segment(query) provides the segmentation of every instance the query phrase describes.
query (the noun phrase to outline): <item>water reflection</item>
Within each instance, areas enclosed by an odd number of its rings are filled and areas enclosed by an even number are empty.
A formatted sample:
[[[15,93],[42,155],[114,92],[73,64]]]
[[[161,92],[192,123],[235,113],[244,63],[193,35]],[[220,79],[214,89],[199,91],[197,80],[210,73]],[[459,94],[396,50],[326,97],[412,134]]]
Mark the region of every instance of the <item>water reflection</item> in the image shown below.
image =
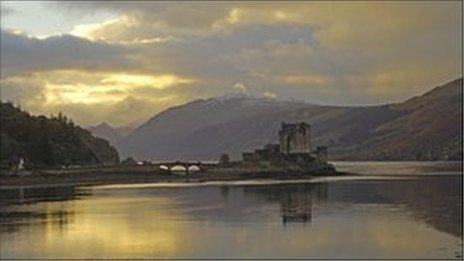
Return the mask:
[[[429,224],[438,229],[451,234],[462,237],[462,176],[431,176],[418,179],[403,180],[400,182],[353,182],[348,186],[341,184],[331,184],[330,200],[340,202],[346,202],[352,204],[380,204],[396,206],[401,206],[412,215],[416,218]]]
[[[378,204],[400,207],[416,218],[431,225],[436,228],[450,234],[462,237],[462,223],[463,219],[462,212],[462,176],[444,176],[432,177],[387,182],[371,180],[367,181],[355,181],[348,183],[325,183],[270,186],[244,187],[244,193],[260,195],[268,202],[279,202],[281,208],[282,222],[310,222],[315,206],[320,207],[328,201],[340,203],[361,205]]]
[[[327,183],[317,183],[313,184],[306,184],[279,186],[270,186],[244,187],[243,190],[245,194],[254,194],[263,197],[268,202],[279,202],[282,221],[284,225],[289,222],[311,222],[313,207],[319,204],[323,204],[327,201],[328,189]]]
[[[55,187],[24,187],[1,189],[0,192],[0,203],[2,206],[5,205],[17,203],[18,204],[39,202],[48,201],[60,201],[76,199],[82,197],[90,195],[90,190],[81,188],[78,189],[74,186],[57,186]]]
[[[455,258],[462,254],[462,193],[460,176],[416,178],[405,180],[378,180],[248,186],[218,186],[167,188],[61,188],[39,191],[8,192],[10,199],[2,203],[0,220],[1,232],[1,258],[15,257],[28,258],[135,258],[168,257],[248,257],[378,258]]]
[[[9,233],[18,232],[21,227],[26,226],[39,226],[43,225],[49,229],[55,230],[56,229],[61,231],[65,230],[67,225],[73,222],[75,216],[75,212],[67,208],[67,204],[62,201],[75,200],[91,195],[90,190],[81,188],[77,188],[74,186],[61,186],[59,187],[23,187],[8,189],[4,189],[0,190],[0,216],[1,222],[0,231],[3,233]],[[41,209],[34,208],[32,209],[26,206],[36,203],[43,204],[47,202],[55,202],[57,204],[49,205],[45,208]]]

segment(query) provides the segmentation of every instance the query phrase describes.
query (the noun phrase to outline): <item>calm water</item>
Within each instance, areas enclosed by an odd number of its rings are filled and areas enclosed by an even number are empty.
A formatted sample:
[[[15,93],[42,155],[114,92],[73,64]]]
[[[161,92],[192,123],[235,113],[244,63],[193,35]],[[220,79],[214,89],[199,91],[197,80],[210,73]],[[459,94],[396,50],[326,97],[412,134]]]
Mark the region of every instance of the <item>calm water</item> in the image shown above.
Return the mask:
[[[98,257],[102,258],[199,257],[246,257],[379,258],[462,258],[462,168],[460,163],[439,163],[432,166],[428,163],[376,163],[337,163],[338,167],[347,170],[357,169],[369,176],[363,178],[329,178],[317,179],[310,183],[280,184],[253,181],[196,186],[178,186],[171,184],[42,188],[2,191],[1,216],[1,257],[28,258],[35,257],[56,258],[71,257],[85,258]]]

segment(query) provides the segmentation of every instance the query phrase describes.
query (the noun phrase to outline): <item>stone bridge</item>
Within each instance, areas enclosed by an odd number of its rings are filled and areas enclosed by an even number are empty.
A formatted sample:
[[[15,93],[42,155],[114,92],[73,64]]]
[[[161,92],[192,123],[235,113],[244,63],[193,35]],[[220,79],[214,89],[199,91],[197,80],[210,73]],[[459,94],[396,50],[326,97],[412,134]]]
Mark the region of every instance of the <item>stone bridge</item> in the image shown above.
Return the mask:
[[[198,162],[192,162],[184,161],[186,162],[180,161],[177,161],[173,162],[161,162],[153,163],[152,165],[156,167],[159,170],[166,170],[170,173],[172,172],[174,167],[181,167],[185,169],[186,170],[182,170],[187,174],[189,174],[190,168],[194,167],[198,168],[198,171],[202,171],[203,172],[208,170],[206,169],[216,166],[217,164],[206,163]]]

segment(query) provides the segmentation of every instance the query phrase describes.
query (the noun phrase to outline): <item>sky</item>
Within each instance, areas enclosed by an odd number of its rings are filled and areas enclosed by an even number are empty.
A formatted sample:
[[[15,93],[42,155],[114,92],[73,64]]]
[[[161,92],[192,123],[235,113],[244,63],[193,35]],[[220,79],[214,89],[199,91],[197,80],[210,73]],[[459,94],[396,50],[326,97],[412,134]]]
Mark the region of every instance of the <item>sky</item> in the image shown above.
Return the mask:
[[[0,88],[2,101],[10,101],[35,114],[55,114],[62,112],[68,115],[78,124],[89,126],[105,122],[114,126],[137,125],[168,108],[191,101],[232,93],[241,93],[269,99],[302,100],[310,103],[340,105],[370,105],[401,101],[423,93],[433,87],[462,76],[462,1],[431,1],[315,2],[219,2],[81,1],[51,2],[1,1],[1,60]]]

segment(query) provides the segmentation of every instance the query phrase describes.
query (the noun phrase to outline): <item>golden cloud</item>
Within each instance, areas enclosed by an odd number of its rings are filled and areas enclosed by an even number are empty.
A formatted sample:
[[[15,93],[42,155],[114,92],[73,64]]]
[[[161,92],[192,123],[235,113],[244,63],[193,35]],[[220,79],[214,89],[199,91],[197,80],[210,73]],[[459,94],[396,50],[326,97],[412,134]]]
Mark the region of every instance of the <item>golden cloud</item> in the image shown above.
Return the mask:
[[[88,104],[105,102],[106,103],[112,103],[119,102],[136,93],[131,92],[140,87],[146,87],[161,90],[175,85],[191,83],[194,81],[171,74],[155,75],[150,75],[123,73],[93,73],[90,78],[88,72],[76,71],[57,71],[36,77],[43,79],[45,88],[43,94],[47,103],[61,104],[72,103],[77,103]],[[83,82],[79,79],[88,79]]]
[[[292,85],[304,85],[310,87],[318,87],[327,85],[330,81],[327,77],[318,75],[289,75],[283,77],[282,80],[284,83]]]
[[[182,78],[175,75],[170,74],[158,75],[154,76],[150,75],[142,75],[122,73],[117,73],[113,74],[110,74],[104,77],[101,81],[102,83],[115,85],[116,86],[128,86],[143,87],[148,86],[152,88],[161,89],[167,88],[174,85],[182,84],[186,84],[194,82],[192,79]]]
[[[85,38],[94,41],[102,41],[111,43],[127,45],[138,44],[143,44],[162,43],[175,40],[177,39],[171,36],[159,37],[141,36],[142,34],[135,33],[135,34],[129,32],[133,31],[137,32],[142,25],[140,21],[135,17],[124,15],[98,23],[84,24],[75,25],[70,34],[79,37]],[[149,27],[160,27],[162,24],[153,24]]]
[[[38,72],[32,74],[26,78],[19,76],[1,80],[5,83],[13,83],[24,84],[31,81],[41,82],[43,85],[43,90],[42,94],[46,103],[53,104],[76,104],[111,103],[119,102],[130,96],[137,95],[133,91],[141,87],[151,88],[159,90],[165,89],[170,87],[194,82],[194,80],[170,74],[154,75],[137,74],[120,72],[99,72],[93,73],[82,71],[65,70],[59,71]]]
[[[75,26],[74,27],[70,33],[72,35],[79,37],[86,38],[90,40],[105,40],[105,36],[98,36],[94,33],[99,31],[98,30],[104,27],[109,27],[117,24],[131,26],[131,21],[134,21],[133,20],[126,16],[120,16],[120,17],[112,19],[99,23],[83,24],[79,24]]]
[[[173,74],[152,75],[124,72],[91,72],[75,70],[61,70],[57,71],[38,72],[25,75],[11,77],[1,80],[2,92],[19,93],[15,101],[20,103],[24,108],[35,113],[47,114],[62,111],[70,116],[79,123],[86,125],[99,123],[104,120],[117,125],[142,121],[163,109],[167,107],[181,103],[186,100],[179,93],[171,92],[170,88],[184,85],[195,82],[193,79],[181,77]]]

